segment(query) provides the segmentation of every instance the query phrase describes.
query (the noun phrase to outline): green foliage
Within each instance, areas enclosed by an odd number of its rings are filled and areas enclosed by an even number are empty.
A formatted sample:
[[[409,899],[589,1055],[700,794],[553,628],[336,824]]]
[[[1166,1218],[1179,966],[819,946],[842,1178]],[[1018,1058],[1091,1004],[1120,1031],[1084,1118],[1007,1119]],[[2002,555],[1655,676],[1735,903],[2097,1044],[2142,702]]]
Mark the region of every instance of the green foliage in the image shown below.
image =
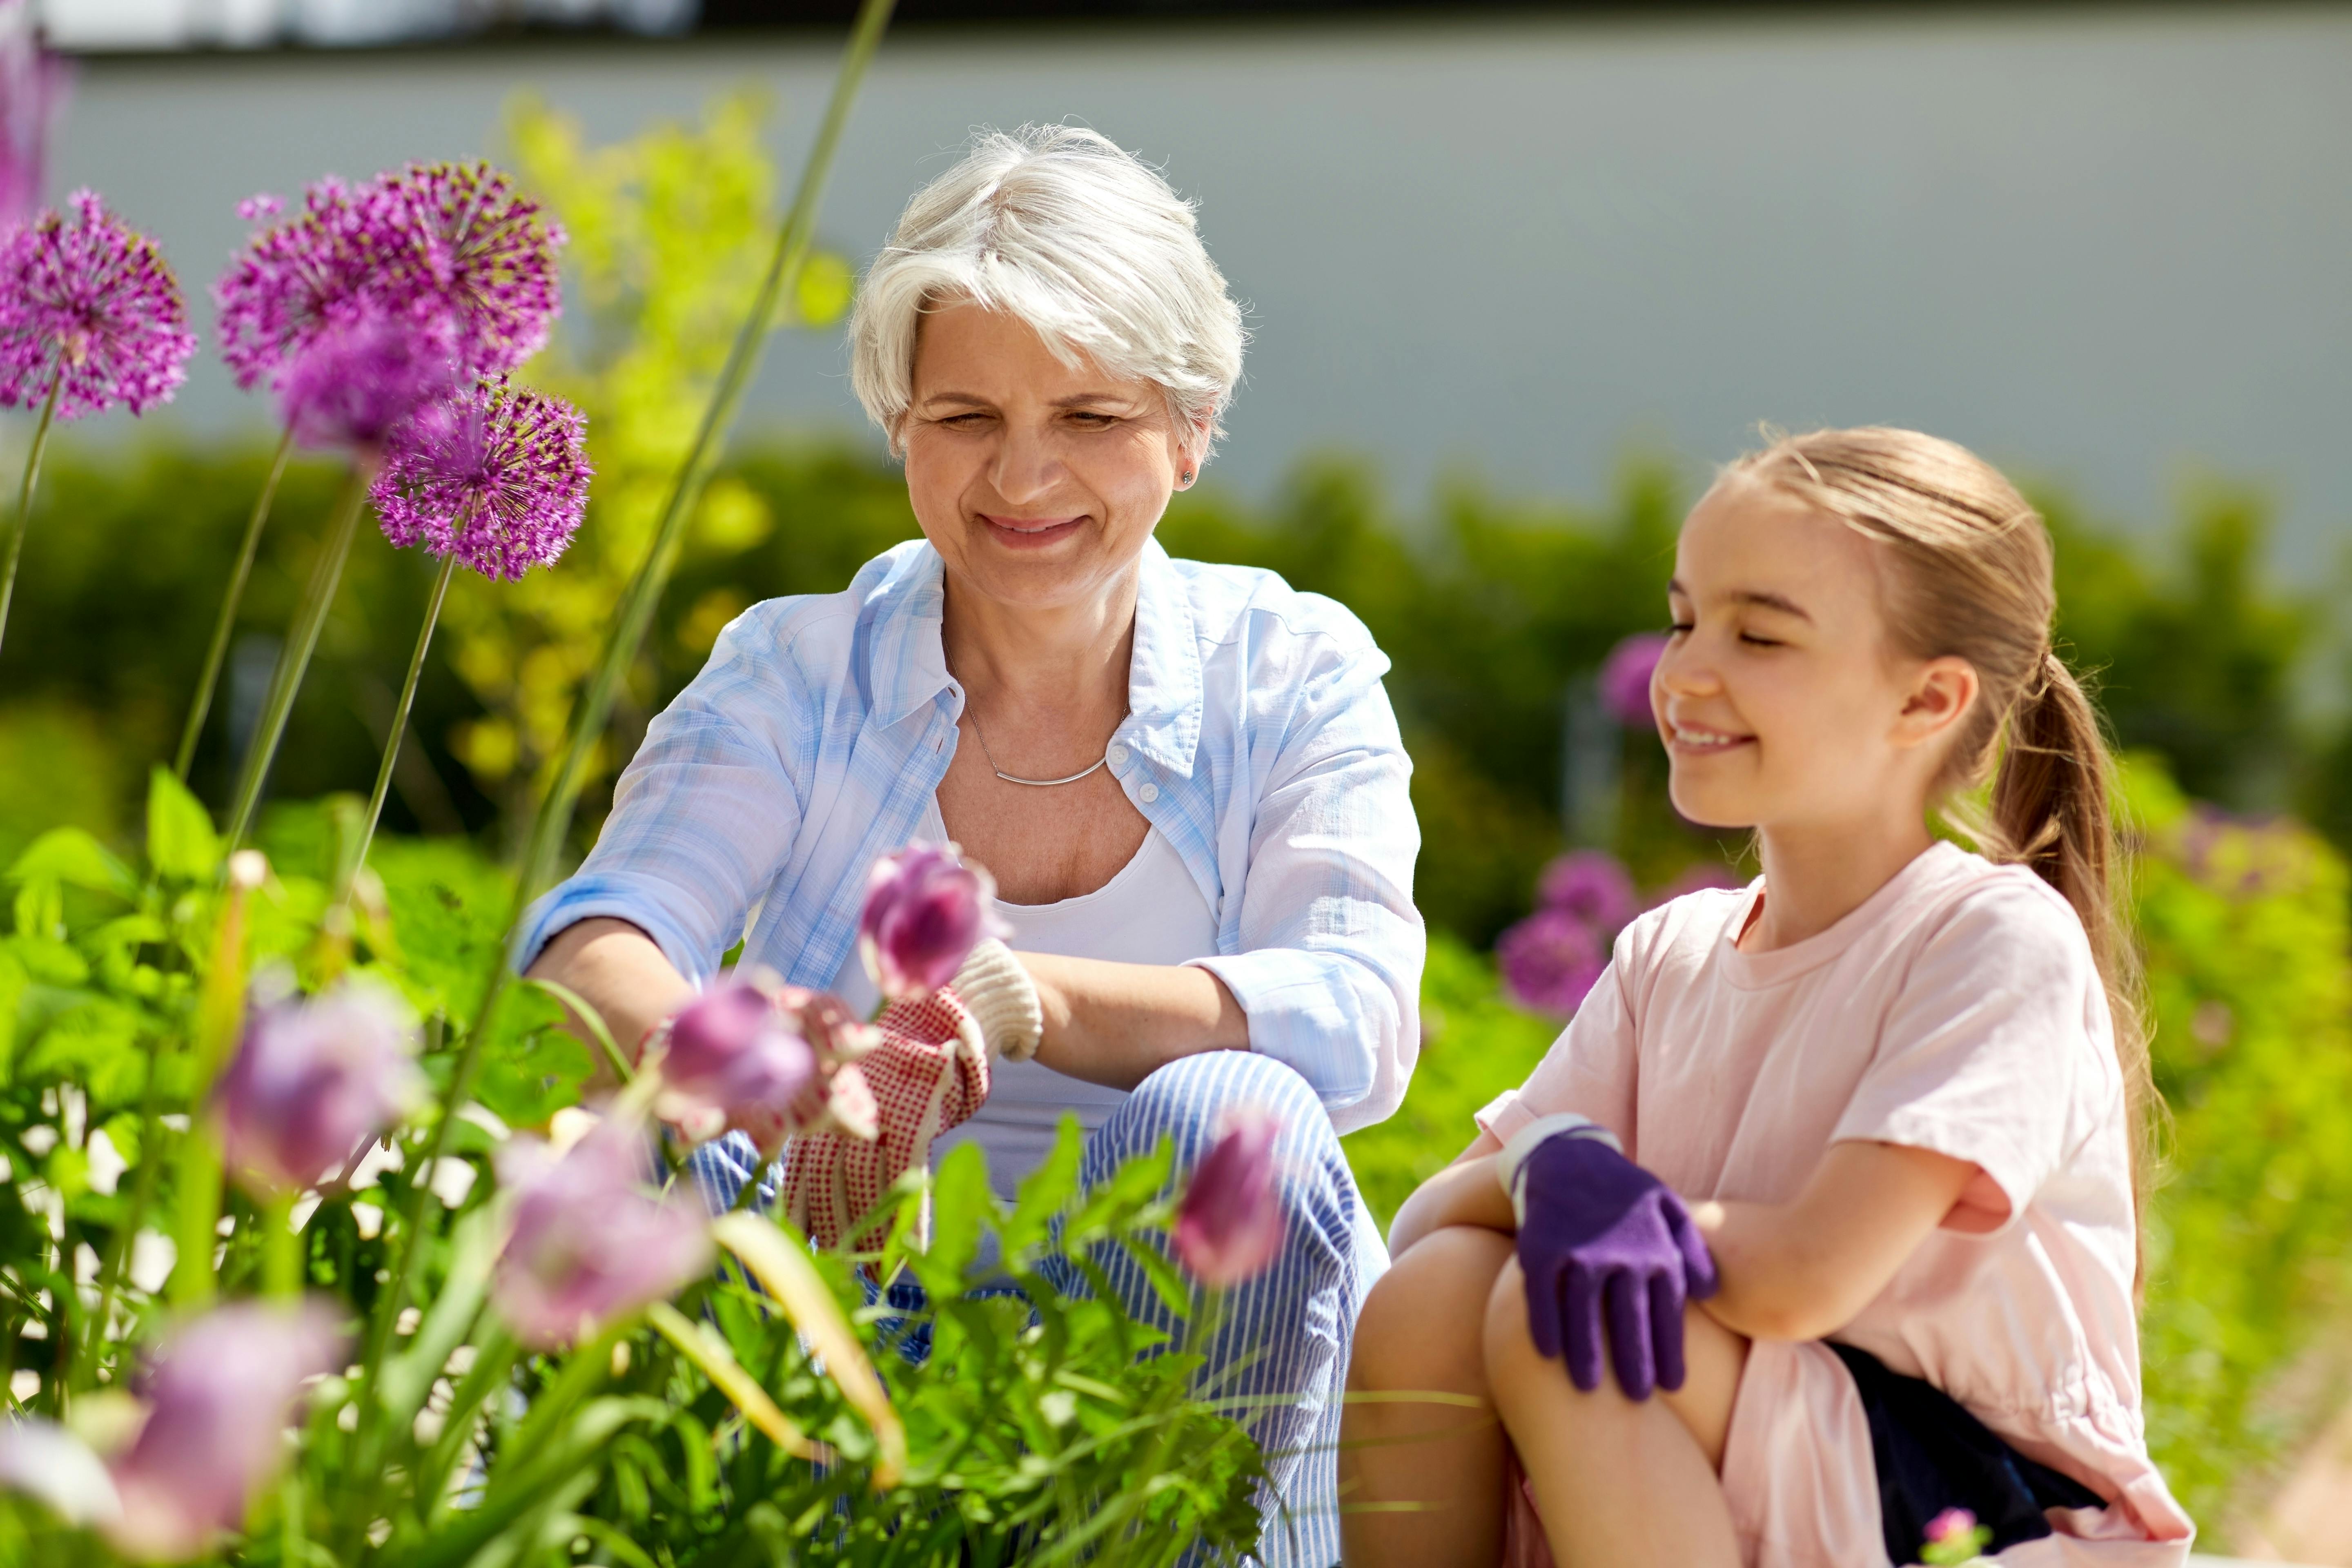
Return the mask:
[[[394,1568],[572,1562],[583,1540],[616,1562],[673,1568],[770,1562],[919,1568],[1018,1563],[1236,1561],[1255,1542],[1261,1460],[1237,1415],[1195,1397],[1190,1338],[1213,1327],[1214,1305],[1192,1300],[1161,1251],[1173,1200],[1167,1147],[1082,1192],[1076,1120],[1009,1209],[992,1196],[976,1148],[902,1185],[898,1229],[881,1258],[817,1257],[831,1306],[877,1363],[907,1435],[904,1474],[891,1478],[875,1428],[802,1338],[807,1302],[786,1311],[732,1271],[689,1289],[683,1305],[792,1423],[826,1447],[823,1464],[751,1420],[710,1373],[712,1356],[632,1318],[567,1354],[524,1354],[486,1303],[505,1224],[494,1157],[507,1131],[578,1102],[588,1063],[546,996],[521,989],[495,1023],[475,1103],[460,1110],[436,1189],[451,1196],[414,1236],[402,1230],[432,1124],[408,1124],[394,1137],[394,1165],[355,1189],[325,1185],[299,1225],[299,1277],[361,1322],[387,1309],[378,1287],[396,1239],[418,1249],[421,1313],[395,1332],[379,1374],[330,1377],[312,1389],[293,1470],[217,1555],[234,1564],[278,1564],[296,1542],[314,1559]],[[0,952],[0,1372],[15,1404],[55,1416],[128,1373],[137,1342],[164,1320],[158,1279],[107,1275],[108,1312],[74,1279],[79,1252],[117,1260],[132,1234],[174,1205],[211,1143],[202,1110],[200,987],[231,955],[217,834],[195,800],[160,769],[150,783],[148,857],[131,863],[83,829],[59,826],[32,842],[6,872],[9,920]],[[251,960],[283,966],[306,991],[359,969],[397,984],[428,1020],[427,1074],[444,1084],[506,917],[508,877],[463,845],[378,839],[369,870],[354,872],[356,804],[346,797],[271,813],[262,833],[273,870],[245,909]],[[97,1540],[66,1530],[37,1502],[0,1492],[0,1563],[114,1563]],[[1112,1249],[1145,1263],[1186,1331],[1178,1343],[1132,1320],[1108,1292],[1057,1289],[1053,1278],[1101,1279],[1097,1260]],[[257,1284],[266,1216],[232,1193],[224,1210],[199,1210],[199,1235],[223,1215],[218,1288],[234,1296]],[[918,1316],[874,1309],[859,1266],[920,1279],[936,1304]],[[927,1365],[899,1352],[919,1332],[931,1344]],[[29,1399],[8,1373],[37,1374]]]
[[[1349,1134],[1342,1143],[1360,1191],[1384,1232],[1402,1202],[1420,1183],[1454,1159],[1476,1134],[1472,1116],[1498,1093],[1522,1084],[1559,1034],[1559,1024],[1516,1009],[1505,1000],[1492,963],[1448,933],[1433,931],[1422,993],[1423,1037],[1421,1053],[1404,1104],[1391,1120]]]
[[[2152,1448],[2190,1511],[2211,1520],[2233,1483],[2301,1434],[2264,1404],[2268,1386],[2330,1317],[2352,1303],[2352,1263],[2343,1241],[2352,1231],[2352,879],[2341,856],[2293,822],[2236,820],[2188,802],[2150,760],[2131,768],[2131,804],[2140,835],[2137,918],[2147,957],[2157,1079],[2171,1110],[2170,1155],[2149,1230],[2149,1289],[2143,1326]]]

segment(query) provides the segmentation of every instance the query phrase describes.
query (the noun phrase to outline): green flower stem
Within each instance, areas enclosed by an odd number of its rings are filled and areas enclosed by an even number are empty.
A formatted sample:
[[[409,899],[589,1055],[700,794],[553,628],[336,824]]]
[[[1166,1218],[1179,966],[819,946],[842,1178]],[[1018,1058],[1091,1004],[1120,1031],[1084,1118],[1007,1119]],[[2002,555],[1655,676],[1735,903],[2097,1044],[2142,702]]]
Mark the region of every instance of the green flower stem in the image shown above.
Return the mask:
[[[254,507],[222,605],[175,760],[174,775],[185,782],[213,700],[244,592],[277,491],[290,458],[295,437],[289,426],[280,442]]]
[[[224,842],[229,852],[240,847],[250,826],[295,699],[336,594],[362,511],[377,468],[376,458],[363,456],[356,458],[300,607],[274,673],[264,712],[246,754]]]
[[[363,866],[385,800],[430,642],[458,559],[454,552],[444,557],[431,594],[398,702],[359,837],[357,853],[352,863],[354,873]]]
[[[31,502],[62,387],[62,374],[60,370],[43,405],[34,434],[22,478],[13,531],[4,564],[0,564],[0,639],[4,639],[13,590],[23,543],[29,526]]]
[[[263,1205],[259,1220],[262,1230],[261,1246],[264,1294],[274,1299],[290,1300],[299,1297],[301,1287],[303,1237],[292,1223],[293,1194],[288,1194]]]
[[[551,784],[532,820],[508,928],[511,932],[530,902],[549,880],[570,826],[590,754],[605,726],[621,677],[638,656],[656,605],[676,561],[685,529],[758,365],[781,299],[799,277],[810,249],[816,211],[851,105],[893,9],[894,0],[864,0],[826,110],[765,274],[719,377],[692,447],[675,477],[648,551],[624,598],[598,668],[576,705],[567,745]],[[442,1109],[414,1170],[429,1171],[444,1151],[451,1124],[469,1089],[495,1013],[513,976],[505,942],[492,955],[481,1002],[451,1073]],[[412,1179],[389,1279],[371,1325],[363,1373],[372,1386],[388,1345],[391,1325],[404,1304],[431,1194],[423,1181]]]

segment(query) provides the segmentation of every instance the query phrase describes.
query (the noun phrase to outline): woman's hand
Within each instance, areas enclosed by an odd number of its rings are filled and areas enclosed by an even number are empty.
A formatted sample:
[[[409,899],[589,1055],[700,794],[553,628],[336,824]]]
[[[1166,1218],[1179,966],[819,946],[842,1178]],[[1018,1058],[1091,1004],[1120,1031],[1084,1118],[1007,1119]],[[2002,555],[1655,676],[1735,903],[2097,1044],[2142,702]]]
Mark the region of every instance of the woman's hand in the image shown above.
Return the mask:
[[[1715,1258],[1722,1285],[1702,1308],[1724,1326],[1752,1338],[1798,1341],[1821,1339],[1851,1322],[1945,1219],[1978,1172],[1976,1164],[1917,1148],[1876,1142],[1851,1142],[1832,1144],[1795,1201],[1783,1205],[1706,1202],[1692,1205],[1692,1215]]]
[[[658,946],[635,925],[614,918],[593,917],[569,926],[549,942],[526,973],[528,978],[551,980],[573,991],[598,1011],[616,1044],[633,1063],[650,1030],[696,996],[695,987],[667,960]],[[567,1028],[587,1045],[601,1078],[607,1069],[592,1036],[567,1007]]]
[[[1035,982],[1044,1022],[1035,1059],[1060,1073],[1108,1087],[1131,1090],[1155,1069],[1182,1057],[1208,1050],[1249,1048],[1248,1018],[1223,983],[1208,970],[1192,966],[1135,964],[1034,953],[1017,954]]]

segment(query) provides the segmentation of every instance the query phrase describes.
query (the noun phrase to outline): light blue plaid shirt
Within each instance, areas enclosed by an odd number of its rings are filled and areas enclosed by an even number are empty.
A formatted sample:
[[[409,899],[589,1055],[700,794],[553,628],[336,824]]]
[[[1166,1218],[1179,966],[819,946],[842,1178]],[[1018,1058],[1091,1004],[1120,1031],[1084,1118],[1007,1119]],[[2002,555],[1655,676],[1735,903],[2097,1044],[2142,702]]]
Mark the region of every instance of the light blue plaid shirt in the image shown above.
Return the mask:
[[[1175,847],[1218,921],[1218,956],[1196,961],[1221,977],[1248,1016],[1252,1050],[1291,1066],[1317,1090],[1342,1132],[1384,1120],[1401,1102],[1418,1049],[1417,997],[1426,939],[1411,891],[1420,838],[1408,792],[1410,764],[1381,680],[1390,665],[1359,619],[1333,600],[1294,591],[1270,572],[1172,560],[1154,540],[1142,554],[1130,676],[1130,713],[1117,731],[1114,769],[1130,802]],[[614,916],[644,929],[687,977],[706,984],[739,936],[743,957],[808,988],[829,987],[852,949],[870,866],[914,836],[955,751],[964,695],[943,658],[941,558],[918,540],[868,562],[845,593],[772,599],[728,626],[703,671],[655,721],[621,780],[600,840],[577,874],[534,904],[518,938],[518,962],[526,965],[554,933],[589,916]]]

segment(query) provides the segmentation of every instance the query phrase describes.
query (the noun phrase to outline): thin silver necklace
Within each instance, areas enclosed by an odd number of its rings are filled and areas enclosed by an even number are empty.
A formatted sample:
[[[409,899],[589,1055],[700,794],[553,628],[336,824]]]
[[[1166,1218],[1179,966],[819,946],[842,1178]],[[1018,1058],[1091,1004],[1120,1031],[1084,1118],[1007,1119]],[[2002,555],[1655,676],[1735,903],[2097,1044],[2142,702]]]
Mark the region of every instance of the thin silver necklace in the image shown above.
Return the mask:
[[[995,763],[975,714],[967,710],[964,716],[970,720],[992,771],[999,779],[1011,784],[1032,787],[1050,787],[1075,783],[1087,777],[1108,764],[1110,743],[1107,742],[1104,755],[1094,763],[1079,772],[1057,779],[1034,779],[1020,777],[1007,773]],[[1130,710],[1122,714],[1121,724]],[[1114,740],[1118,731],[1114,726]]]

